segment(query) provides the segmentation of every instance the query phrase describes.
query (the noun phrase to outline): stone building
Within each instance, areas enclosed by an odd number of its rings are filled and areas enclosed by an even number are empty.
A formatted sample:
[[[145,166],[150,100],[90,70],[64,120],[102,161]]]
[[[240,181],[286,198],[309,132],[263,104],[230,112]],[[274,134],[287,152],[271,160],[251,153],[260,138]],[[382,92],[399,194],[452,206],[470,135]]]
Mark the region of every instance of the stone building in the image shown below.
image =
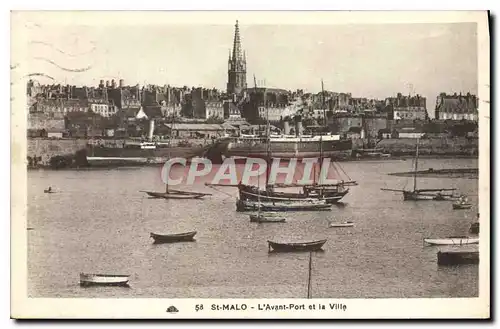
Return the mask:
[[[452,95],[448,95],[445,93],[441,93],[437,98],[436,102],[435,119],[442,120],[465,120],[478,121],[478,99],[476,96],[469,93],[465,95],[455,93]]]
[[[424,120],[428,118],[426,106],[426,98],[420,95],[410,96],[411,95],[405,96],[400,93],[398,93],[396,97],[392,97],[386,98],[385,105],[391,109],[391,117],[395,120]]]

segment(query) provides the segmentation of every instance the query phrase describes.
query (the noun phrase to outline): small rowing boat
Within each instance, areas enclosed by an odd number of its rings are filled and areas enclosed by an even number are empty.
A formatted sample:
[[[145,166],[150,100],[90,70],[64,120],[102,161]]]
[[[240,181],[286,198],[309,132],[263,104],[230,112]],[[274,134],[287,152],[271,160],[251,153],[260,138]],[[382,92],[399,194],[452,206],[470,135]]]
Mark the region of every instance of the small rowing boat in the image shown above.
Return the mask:
[[[453,209],[470,209],[472,206],[473,205],[469,203],[467,198],[466,197],[466,196],[461,195],[458,200],[452,205]]]
[[[352,227],[354,226],[354,222],[350,221],[343,221],[345,222],[337,223],[331,223],[330,222],[329,227]]]
[[[475,237],[461,236],[457,236],[459,237],[454,237],[438,238],[434,239],[430,238],[425,238],[424,241],[425,242],[431,245],[459,245],[476,244],[479,242],[479,238]]]
[[[145,193],[149,196],[153,198],[174,199],[200,199],[204,197],[204,195],[202,194],[186,194],[172,193],[158,192],[142,191]]]
[[[44,193],[57,193],[50,187],[46,188],[48,189],[44,189]]]
[[[321,250],[322,246],[326,243],[326,239],[322,240],[306,242],[301,242],[283,243],[268,241],[269,252],[273,251],[278,252],[293,252],[312,251],[316,251]]]
[[[129,279],[130,275],[121,275],[99,274],[90,274],[80,273],[80,285],[85,287],[90,286],[128,286]]]
[[[197,232],[196,231],[192,231],[192,232],[181,233],[177,234],[169,234],[165,235],[161,234],[150,233],[150,237],[153,238],[155,244],[164,243],[182,242],[189,241],[193,241],[195,236]]]

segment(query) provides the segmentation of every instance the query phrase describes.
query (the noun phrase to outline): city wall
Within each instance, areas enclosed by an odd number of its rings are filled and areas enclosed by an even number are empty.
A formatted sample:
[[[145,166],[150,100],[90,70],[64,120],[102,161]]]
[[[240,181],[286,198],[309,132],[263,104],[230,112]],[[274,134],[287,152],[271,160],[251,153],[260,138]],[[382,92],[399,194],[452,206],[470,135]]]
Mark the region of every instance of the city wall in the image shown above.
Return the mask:
[[[45,166],[49,166],[51,158],[58,156],[69,157],[74,156],[77,151],[84,150],[86,146],[87,140],[79,139],[59,139],[58,140],[37,138],[33,139],[29,138],[27,142],[27,158],[37,158],[37,165]]]

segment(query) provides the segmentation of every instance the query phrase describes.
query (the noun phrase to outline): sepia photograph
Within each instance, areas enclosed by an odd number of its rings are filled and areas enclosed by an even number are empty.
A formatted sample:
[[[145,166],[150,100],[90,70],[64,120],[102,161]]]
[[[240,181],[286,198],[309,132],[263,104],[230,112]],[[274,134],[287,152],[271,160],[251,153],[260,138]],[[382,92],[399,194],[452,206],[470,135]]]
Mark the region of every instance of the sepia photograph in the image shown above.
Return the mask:
[[[325,12],[11,11],[11,61],[10,65],[12,135],[11,294],[13,318],[388,318],[489,318],[490,314],[490,57],[489,13],[485,11],[401,12]]]

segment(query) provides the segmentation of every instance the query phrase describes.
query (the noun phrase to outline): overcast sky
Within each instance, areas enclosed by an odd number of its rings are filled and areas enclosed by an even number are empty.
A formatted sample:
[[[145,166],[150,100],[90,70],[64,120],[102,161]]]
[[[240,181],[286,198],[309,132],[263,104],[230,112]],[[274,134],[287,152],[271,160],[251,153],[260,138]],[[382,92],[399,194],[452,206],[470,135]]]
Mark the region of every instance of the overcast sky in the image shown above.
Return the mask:
[[[240,18],[241,45],[247,54],[247,86],[253,86],[253,74],[259,81],[265,80],[267,86],[294,90],[300,88],[316,92],[321,90],[321,78],[327,90],[352,93],[356,97],[383,98],[393,96],[399,91],[405,94],[417,93],[427,97],[429,112],[433,110],[436,96],[441,92],[477,92],[477,36],[476,23],[427,24],[276,25],[247,24]],[[30,72],[42,72],[51,76],[58,82],[80,85],[97,85],[100,79],[108,80],[123,78],[128,85],[139,83],[213,87],[225,90],[227,79],[227,57],[233,42],[234,22],[238,17],[232,22],[219,25],[208,24],[122,25],[79,24],[78,20],[53,27],[50,21],[35,23],[26,27],[28,52],[26,62]],[[83,70],[83,72],[69,72],[58,67]],[[47,79],[39,79],[42,83],[51,82]]]

